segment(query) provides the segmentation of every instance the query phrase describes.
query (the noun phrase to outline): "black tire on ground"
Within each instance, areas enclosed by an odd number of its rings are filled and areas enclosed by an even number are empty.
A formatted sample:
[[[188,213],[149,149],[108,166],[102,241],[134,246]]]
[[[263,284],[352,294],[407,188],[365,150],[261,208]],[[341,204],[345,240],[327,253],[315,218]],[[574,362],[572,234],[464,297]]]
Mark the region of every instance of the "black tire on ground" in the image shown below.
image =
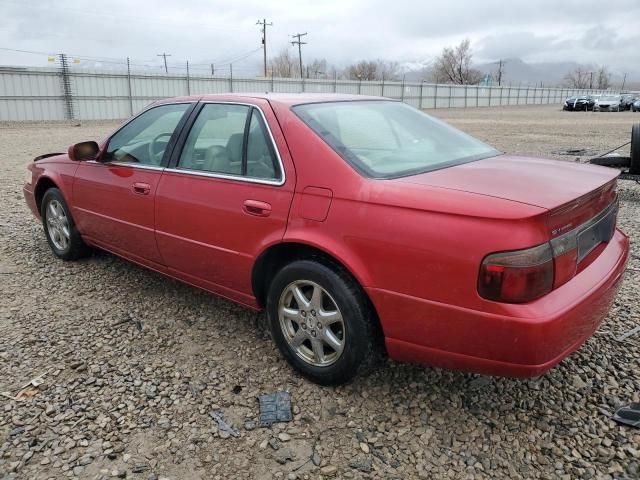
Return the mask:
[[[56,188],[49,188],[44,194],[41,205],[41,216],[46,238],[49,245],[53,253],[59,258],[65,260],[75,260],[85,256],[90,253],[91,249],[84,243],[76,227],[68,207],[60,190]],[[60,239],[60,233],[56,236],[55,231],[62,232],[63,228],[68,234],[68,238],[64,241]],[[62,212],[62,216],[56,216],[53,211]],[[53,230],[48,227],[51,222],[55,226]],[[52,231],[54,234],[52,238]]]
[[[315,260],[297,260],[283,267],[274,277],[269,288],[266,305],[272,336],[277,346],[290,365],[310,380],[323,385],[334,385],[346,383],[359,374],[368,372],[382,356],[381,337],[376,317],[362,289],[350,275],[338,266],[328,265]],[[313,333],[314,340],[322,334],[312,326],[300,327],[305,321],[301,316],[305,307],[298,306],[291,309],[299,312],[297,323],[289,323],[293,328],[293,332],[286,333],[281,323],[279,311],[281,301],[287,302],[293,285],[303,284],[310,281],[325,291],[324,299],[334,303],[342,319],[344,329],[340,326],[336,336],[341,338],[343,342],[342,352],[328,365],[314,365],[312,361],[306,360],[300,350],[290,344],[291,338],[286,335],[302,333],[307,339],[301,345],[311,351],[313,345],[309,336]],[[311,298],[314,287],[312,284],[312,290],[305,294]],[[316,315],[312,309],[306,315]],[[328,355],[336,353],[330,349]],[[315,357],[315,351],[311,354]]]
[[[640,174],[640,123],[637,123],[632,126],[632,130],[630,150],[630,174]]]

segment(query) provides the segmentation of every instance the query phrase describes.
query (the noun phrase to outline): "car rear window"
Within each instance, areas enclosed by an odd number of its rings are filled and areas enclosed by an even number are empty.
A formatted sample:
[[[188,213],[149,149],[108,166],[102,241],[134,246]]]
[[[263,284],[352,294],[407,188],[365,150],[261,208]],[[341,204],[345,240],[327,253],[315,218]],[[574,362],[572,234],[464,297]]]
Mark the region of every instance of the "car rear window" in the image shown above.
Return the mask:
[[[293,111],[317,134],[323,139],[340,155],[363,175],[373,178],[395,178],[434,170],[498,155],[498,151],[478,140],[418,110],[400,102],[380,100],[366,101],[348,101],[305,104],[294,106]]]

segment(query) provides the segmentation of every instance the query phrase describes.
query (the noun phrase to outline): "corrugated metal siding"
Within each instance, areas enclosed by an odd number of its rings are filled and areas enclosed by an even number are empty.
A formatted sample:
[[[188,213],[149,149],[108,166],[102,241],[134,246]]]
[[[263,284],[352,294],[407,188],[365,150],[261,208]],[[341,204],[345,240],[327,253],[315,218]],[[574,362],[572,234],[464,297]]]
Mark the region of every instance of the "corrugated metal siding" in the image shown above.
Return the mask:
[[[130,80],[126,74],[100,71],[72,71],[70,76],[75,118],[82,120],[113,119],[125,118],[142,109],[155,100],[175,96],[235,92],[269,92],[298,93],[302,92],[358,94],[380,96],[401,100],[418,108],[438,108],[559,103],[568,96],[578,94],[601,93],[595,90],[587,91],[526,87],[491,87],[444,85],[410,82],[389,82],[316,79],[222,78],[198,76],[192,77],[156,74],[132,74]],[[56,69],[44,69],[0,67],[0,121],[47,120],[65,120],[66,112],[60,74]]]

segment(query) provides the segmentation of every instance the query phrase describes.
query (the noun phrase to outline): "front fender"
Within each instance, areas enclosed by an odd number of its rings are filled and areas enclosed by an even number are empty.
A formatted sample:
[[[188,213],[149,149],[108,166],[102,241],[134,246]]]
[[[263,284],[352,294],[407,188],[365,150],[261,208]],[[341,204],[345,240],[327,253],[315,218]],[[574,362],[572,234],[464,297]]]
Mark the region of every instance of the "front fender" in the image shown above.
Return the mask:
[[[32,170],[34,174],[33,192],[35,202],[39,211],[40,210],[42,197],[47,189],[54,186],[60,190],[69,208],[73,210],[73,180],[79,164],[67,161],[65,162],[58,162],[52,163],[44,162],[33,163]]]

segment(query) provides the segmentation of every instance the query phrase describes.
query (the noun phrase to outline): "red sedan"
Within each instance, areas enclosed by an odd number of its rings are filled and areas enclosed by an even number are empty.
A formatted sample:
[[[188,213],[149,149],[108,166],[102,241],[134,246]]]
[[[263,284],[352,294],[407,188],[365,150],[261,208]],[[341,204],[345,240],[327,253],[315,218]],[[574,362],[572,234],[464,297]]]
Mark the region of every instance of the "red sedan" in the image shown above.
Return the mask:
[[[96,247],[252,308],[266,310],[274,340],[287,360],[306,377],[323,384],[346,382],[384,354],[395,359],[495,375],[536,376],[548,370],[581,345],[594,332],[610,308],[625,267],[629,246],[628,237],[617,228],[616,169],[507,155],[403,103],[380,98],[338,95],[250,94],[175,98],[155,103],[116,130],[103,143],[85,142],[70,147],[68,153],[43,155],[28,166],[32,175],[23,189],[27,203],[41,221],[52,252],[63,260],[77,259]]]

